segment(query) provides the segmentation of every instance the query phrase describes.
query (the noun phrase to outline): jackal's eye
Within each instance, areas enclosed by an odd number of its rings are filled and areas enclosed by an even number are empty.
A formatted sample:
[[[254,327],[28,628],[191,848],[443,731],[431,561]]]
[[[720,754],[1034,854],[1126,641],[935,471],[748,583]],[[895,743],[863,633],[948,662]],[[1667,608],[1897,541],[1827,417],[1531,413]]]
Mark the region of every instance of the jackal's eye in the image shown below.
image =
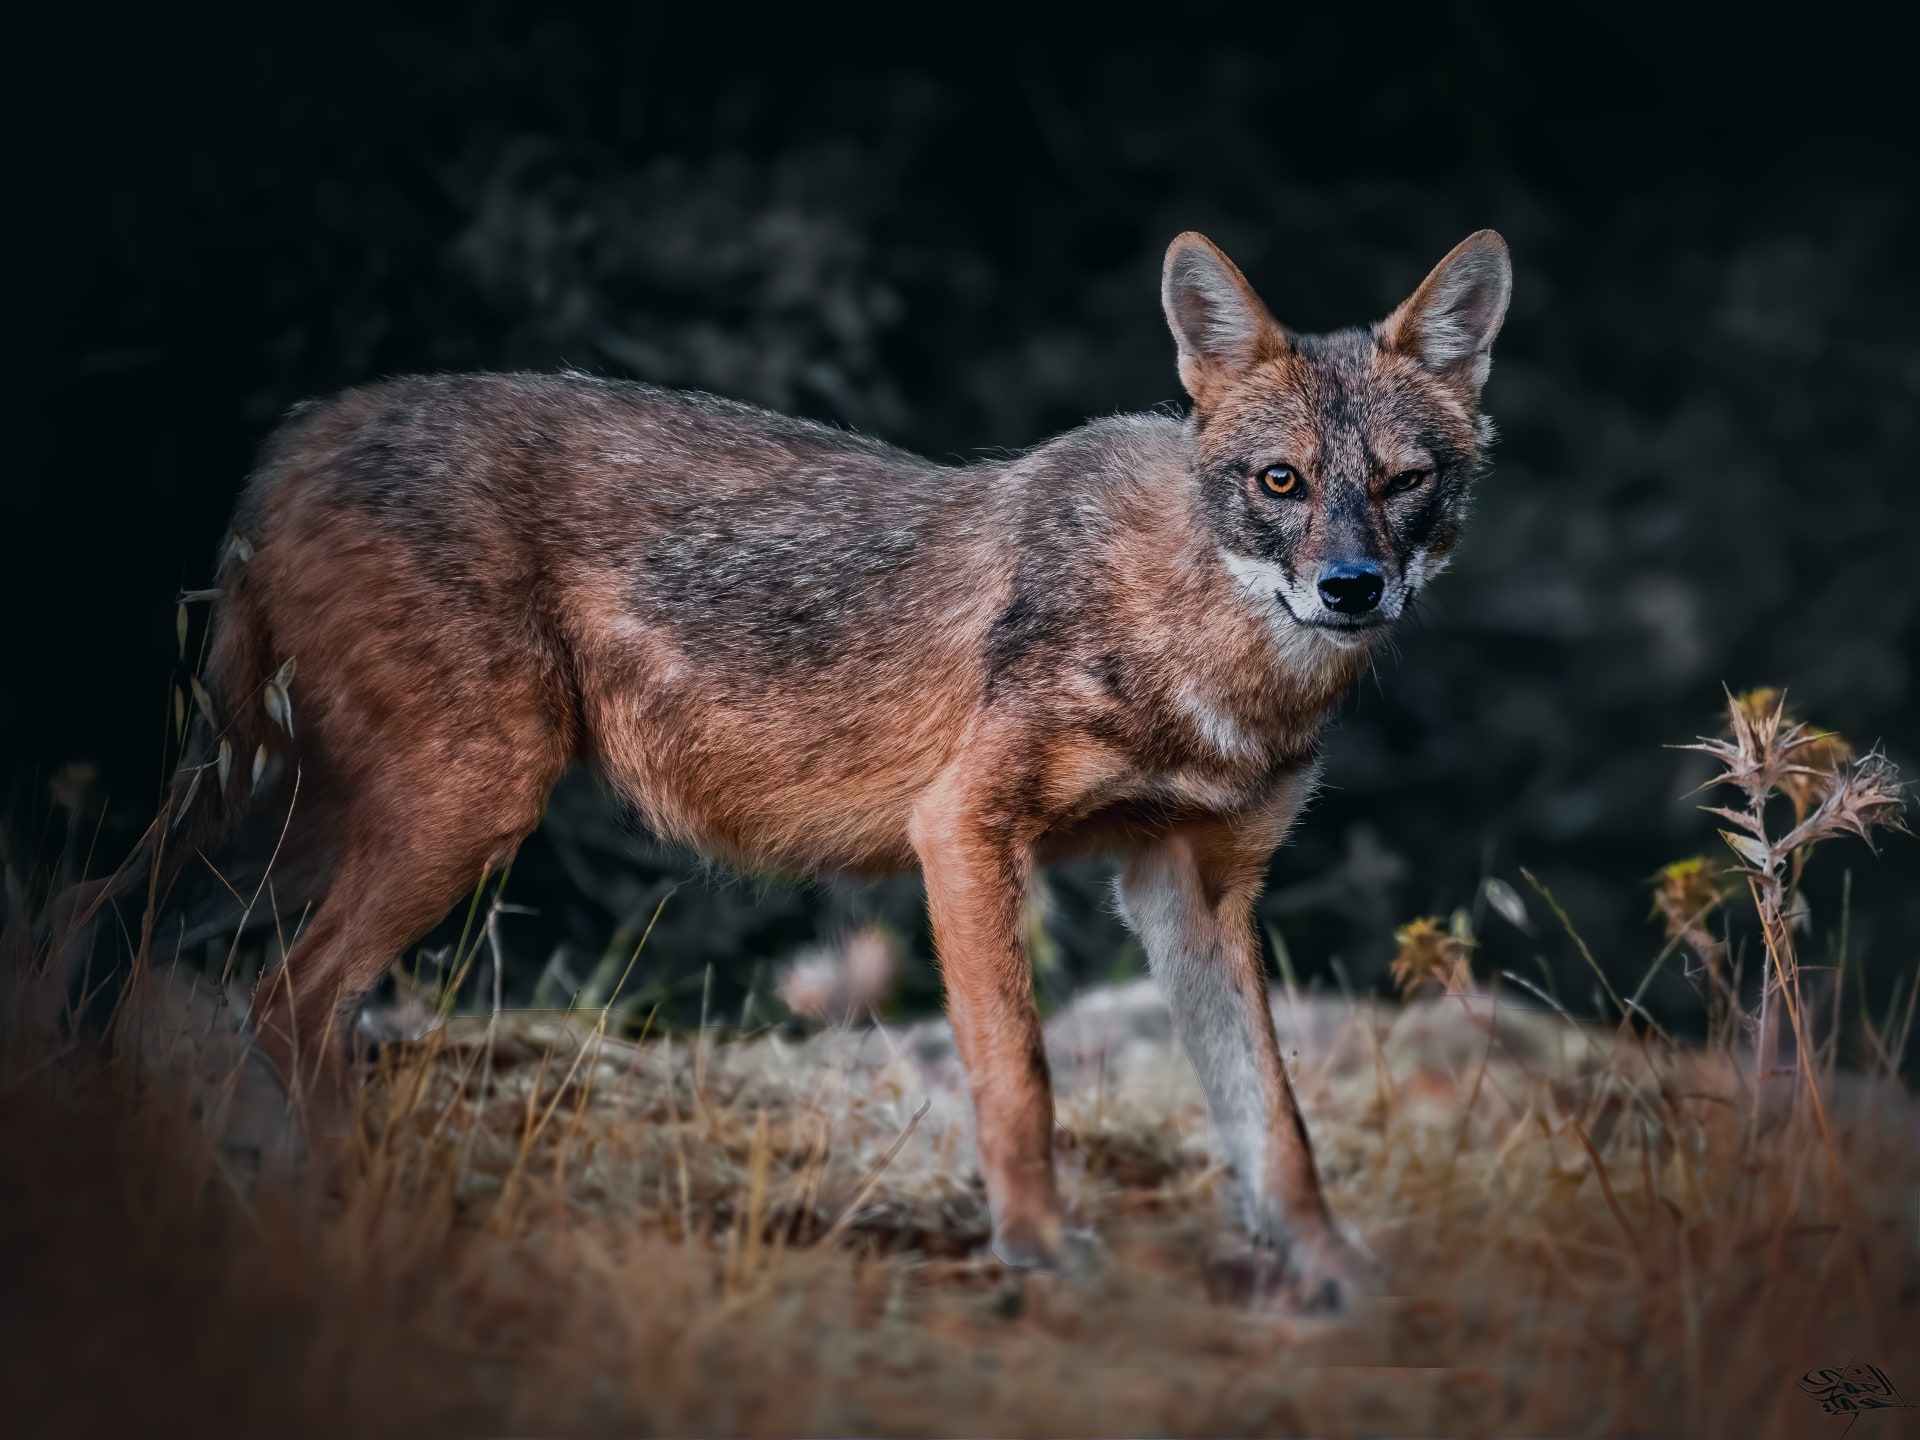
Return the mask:
[[[1261,474],[1261,479],[1266,488],[1275,495],[1290,495],[1298,490],[1300,482],[1297,472],[1291,466],[1281,465],[1268,468]]]
[[[1404,493],[1417,487],[1427,479],[1431,472],[1421,469],[1410,469],[1397,473],[1389,478],[1386,485],[1386,491],[1390,494]]]

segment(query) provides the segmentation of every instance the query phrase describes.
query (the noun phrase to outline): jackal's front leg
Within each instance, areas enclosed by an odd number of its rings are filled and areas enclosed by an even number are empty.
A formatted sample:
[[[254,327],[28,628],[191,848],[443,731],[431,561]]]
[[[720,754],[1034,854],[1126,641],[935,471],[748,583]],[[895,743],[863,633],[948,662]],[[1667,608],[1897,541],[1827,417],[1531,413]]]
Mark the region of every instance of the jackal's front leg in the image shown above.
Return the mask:
[[[1049,1270],[1061,1269],[1070,1260],[1052,1159],[1053,1098],[1021,922],[1032,865],[1030,842],[958,773],[917,806],[911,834],[923,868],[934,935],[947,995],[949,1016],[974,1101],[979,1152],[993,1219],[993,1252],[1006,1264]]]
[[[1190,1055],[1228,1159],[1246,1224],[1256,1243],[1253,1282],[1310,1309],[1338,1309],[1349,1291],[1367,1287],[1373,1262],[1342,1234],[1325,1205],[1308,1136],[1279,1051],[1251,912],[1266,860],[1279,835],[1259,826],[1244,831],[1224,820],[1173,834],[1132,860],[1121,879],[1126,915],[1142,939],[1152,969],[1166,994],[1178,1034]]]

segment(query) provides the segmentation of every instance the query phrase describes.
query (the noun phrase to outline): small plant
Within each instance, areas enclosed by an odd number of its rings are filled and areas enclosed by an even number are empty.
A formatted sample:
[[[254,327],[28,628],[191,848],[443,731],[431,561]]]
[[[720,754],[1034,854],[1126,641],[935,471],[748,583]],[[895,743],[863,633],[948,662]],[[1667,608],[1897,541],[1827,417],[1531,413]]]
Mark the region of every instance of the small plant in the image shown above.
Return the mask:
[[[1793,1034],[1799,1072],[1811,1068],[1799,988],[1799,960],[1793,936],[1796,917],[1805,912],[1798,888],[1809,853],[1822,841],[1852,832],[1872,847],[1878,830],[1904,831],[1905,788],[1894,765],[1877,749],[1858,757],[1840,736],[1799,723],[1786,709],[1784,692],[1761,688],[1728,698],[1728,735],[1680,747],[1708,754],[1723,768],[1701,787],[1734,786],[1746,798],[1743,807],[1702,806],[1734,827],[1720,832],[1737,857],[1731,866],[1698,859],[1670,866],[1657,877],[1656,908],[1665,916],[1670,935],[1695,949],[1716,987],[1724,987],[1725,944],[1704,928],[1705,917],[1743,880],[1758,914],[1766,949],[1759,1006],[1752,1022],[1763,1076],[1778,1058],[1778,1008],[1784,1007]],[[1770,802],[1783,797],[1791,808],[1791,825]]]
[[[1470,959],[1476,944],[1472,936],[1469,919],[1464,911],[1456,911],[1445,928],[1438,917],[1420,917],[1395,930],[1396,952],[1388,973],[1403,997],[1411,998],[1417,991],[1436,986],[1442,993],[1463,994],[1471,987]]]
[[[1740,887],[1728,863],[1712,857],[1695,856],[1665,865],[1654,877],[1654,913],[1663,920],[1669,942],[1689,948],[1700,963],[1700,970],[1690,974],[1705,974],[1709,1003],[1716,1017],[1728,1015],[1735,1000],[1727,963],[1728,947],[1725,939],[1714,935],[1708,925],[1709,918],[1729,901]]]

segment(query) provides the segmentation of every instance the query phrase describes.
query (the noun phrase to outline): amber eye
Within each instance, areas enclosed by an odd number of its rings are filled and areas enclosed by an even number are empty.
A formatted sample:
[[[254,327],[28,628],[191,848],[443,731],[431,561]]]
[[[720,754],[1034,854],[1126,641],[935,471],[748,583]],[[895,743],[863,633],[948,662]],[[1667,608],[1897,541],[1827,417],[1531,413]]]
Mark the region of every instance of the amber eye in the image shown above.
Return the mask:
[[[1287,495],[1297,491],[1300,482],[1297,472],[1290,466],[1281,465],[1268,468],[1261,477],[1264,484],[1271,493],[1278,495]]]
[[[1411,469],[1396,474],[1389,478],[1386,488],[1389,494],[1403,493],[1417,487],[1427,478],[1428,472],[1420,469]]]

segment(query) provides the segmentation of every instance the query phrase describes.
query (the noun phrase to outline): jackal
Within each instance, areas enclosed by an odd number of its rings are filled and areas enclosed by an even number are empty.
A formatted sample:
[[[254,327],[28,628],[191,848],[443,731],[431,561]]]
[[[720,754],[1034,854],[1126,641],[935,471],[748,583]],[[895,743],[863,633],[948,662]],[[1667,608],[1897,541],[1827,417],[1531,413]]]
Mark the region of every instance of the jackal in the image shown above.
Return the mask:
[[[216,849],[271,793],[292,808],[283,850],[319,902],[286,959],[255,991],[257,1040],[316,1132],[350,1115],[349,1017],[375,978],[530,833],[562,769],[586,761],[658,832],[741,868],[791,873],[923,871],[952,1025],[970,1083],[996,1254],[1014,1266],[1057,1267],[1070,1249],[1052,1158],[1053,1102],[1020,917],[1035,864],[1098,852],[1122,863],[1118,889],[1199,1075],[1253,1235],[1299,1295],[1333,1303],[1368,1267],[1328,1212],[1272,1024],[1252,911],[1269,857],[1314,787],[1320,726],[1368,664],[1373,646],[1446,562],[1490,429],[1477,407],[1511,286],[1505,243],[1489,230],[1464,240],[1385,321],[1318,337],[1280,327],[1229,258],[1198,233],[1178,236],[1165,257],[1162,298],[1191,412],[1098,419],[1009,460],[940,465],[858,435],[717,398],[574,374],[441,376],[382,381],[297,410],[267,443],[219,562],[198,757],[225,741],[240,764],[176,782],[169,868]]]

